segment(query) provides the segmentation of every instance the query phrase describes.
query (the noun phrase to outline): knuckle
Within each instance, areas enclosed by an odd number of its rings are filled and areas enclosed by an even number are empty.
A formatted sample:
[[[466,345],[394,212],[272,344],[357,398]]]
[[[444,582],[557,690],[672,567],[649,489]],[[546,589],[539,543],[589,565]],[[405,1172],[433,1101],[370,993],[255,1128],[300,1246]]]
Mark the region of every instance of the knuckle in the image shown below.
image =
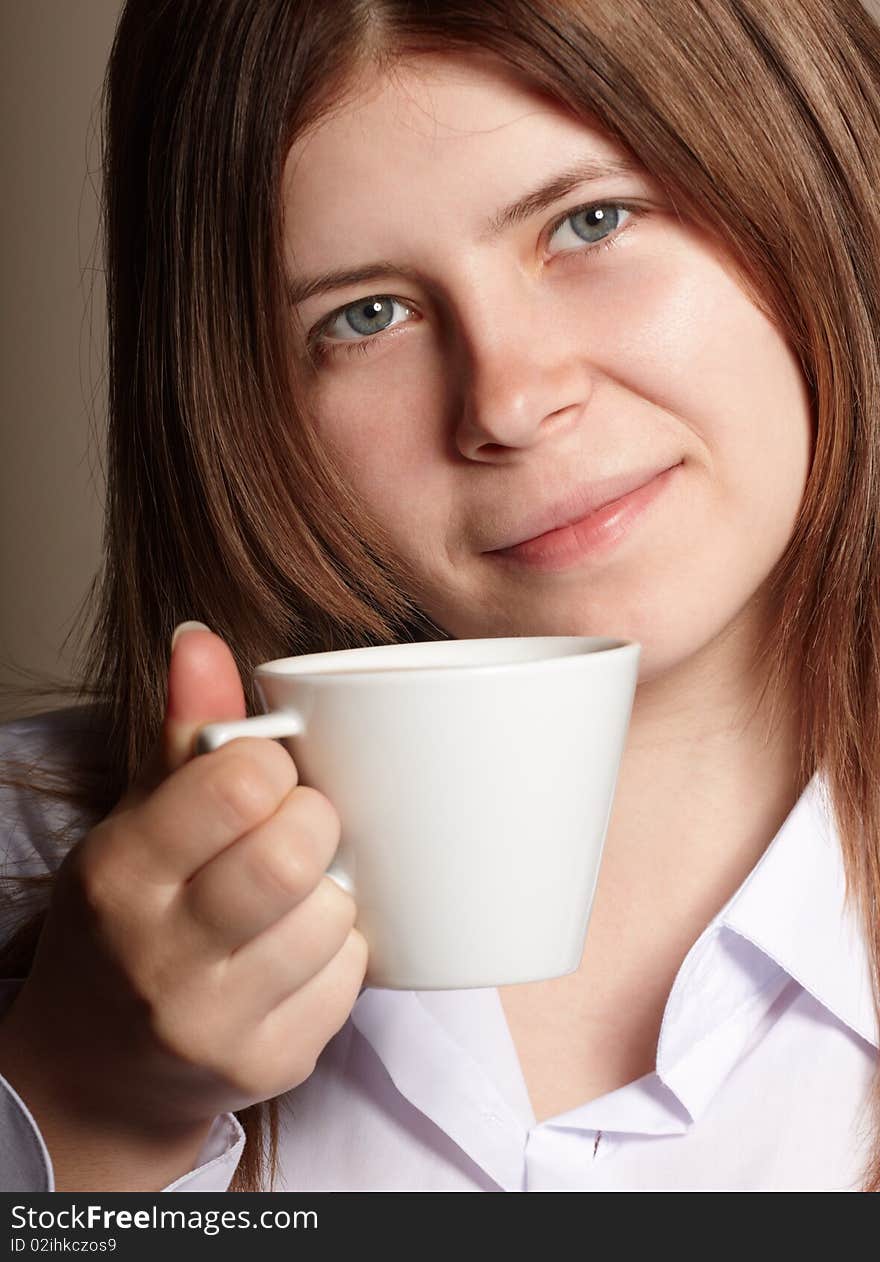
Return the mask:
[[[286,899],[299,899],[316,885],[321,875],[316,864],[301,849],[290,845],[277,844],[264,846],[257,864],[257,874],[261,884],[269,887],[273,893],[280,892]]]
[[[276,739],[268,739],[264,738],[262,742],[262,754],[267,760],[273,774],[278,777],[279,783],[283,787],[283,791],[289,791],[298,784],[298,769],[294,760],[288,749]]]
[[[221,758],[233,756],[242,756],[257,765],[268,780],[275,785],[279,796],[291,790],[298,783],[298,772],[293,759],[287,749],[277,740],[265,737],[247,736],[239,736],[230,741],[219,751],[215,751]]]
[[[231,826],[238,831],[246,831],[269,817],[278,806],[280,794],[272,778],[266,774],[263,764],[249,753],[237,749],[209,769],[206,787],[214,803]]]
[[[106,829],[94,829],[76,846],[68,854],[64,863],[64,875],[68,888],[73,884],[80,899],[89,911],[102,919],[117,903],[122,882],[112,858],[112,838],[110,830]]]
[[[201,882],[186,891],[185,896],[186,913],[191,923],[202,933],[208,935],[209,940],[213,942],[226,931],[229,918],[224,905],[219,902],[211,889],[206,890]]]
[[[341,835],[342,824],[340,816],[336,808],[329,798],[319,790],[311,786],[299,785],[291,796],[296,809],[304,812],[303,818],[307,820],[310,827],[322,837],[333,841],[337,845]]]

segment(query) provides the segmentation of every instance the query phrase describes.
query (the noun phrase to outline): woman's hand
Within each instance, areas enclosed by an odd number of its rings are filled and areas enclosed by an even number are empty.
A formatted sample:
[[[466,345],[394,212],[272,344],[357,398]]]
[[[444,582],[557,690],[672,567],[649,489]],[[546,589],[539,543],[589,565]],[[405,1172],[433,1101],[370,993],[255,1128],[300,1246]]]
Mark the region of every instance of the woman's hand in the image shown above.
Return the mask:
[[[53,1079],[52,1098],[68,1098],[72,1109],[133,1127],[174,1131],[282,1093],[308,1079],[323,1048],[346,1021],[361,988],[367,965],[367,943],[354,927],[356,902],[325,874],[339,842],[340,822],[334,807],[318,790],[298,784],[297,768],[287,749],[270,738],[238,737],[215,751],[193,758],[194,739],[204,722],[245,717],[245,702],[235,662],[225,642],[208,630],[182,632],[172,652],[166,717],[160,738],[138,782],[62,862],[32,970],[8,1016],[9,1032],[28,1046],[35,1072]]]

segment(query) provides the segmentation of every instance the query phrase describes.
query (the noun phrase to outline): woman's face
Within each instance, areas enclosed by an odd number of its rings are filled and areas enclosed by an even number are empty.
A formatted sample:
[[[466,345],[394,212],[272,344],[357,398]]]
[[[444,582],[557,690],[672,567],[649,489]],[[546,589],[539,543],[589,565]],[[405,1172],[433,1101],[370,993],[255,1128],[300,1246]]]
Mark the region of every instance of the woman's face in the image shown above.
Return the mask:
[[[287,263],[294,284],[332,270],[374,266],[383,273],[314,293],[294,307],[295,321],[318,351],[312,404],[320,429],[352,482],[421,577],[420,604],[454,637],[564,634],[621,636],[642,643],[641,681],[682,662],[758,611],[754,596],[782,553],[794,527],[812,457],[812,424],[806,385],[789,343],[740,287],[732,263],[711,238],[679,218],[654,181],[638,170],[581,181],[489,230],[501,210],[573,165],[628,157],[616,143],[522,86],[490,58],[429,56],[401,68],[324,123],[288,154],[284,192]],[[553,509],[606,481],[679,466],[627,504],[641,513],[613,517],[583,551],[579,526],[555,535],[556,552],[531,562],[491,551],[573,517]]]

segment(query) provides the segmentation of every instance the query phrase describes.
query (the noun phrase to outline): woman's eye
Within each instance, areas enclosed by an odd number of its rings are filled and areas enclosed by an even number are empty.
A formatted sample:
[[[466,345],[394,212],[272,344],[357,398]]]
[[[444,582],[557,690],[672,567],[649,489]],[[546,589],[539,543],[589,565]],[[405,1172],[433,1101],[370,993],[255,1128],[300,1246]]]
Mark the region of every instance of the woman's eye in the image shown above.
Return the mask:
[[[621,211],[625,217],[638,213],[635,209],[619,203],[612,202],[582,207],[567,214],[556,222],[550,240],[567,234],[570,248],[581,251],[586,246],[603,245],[617,229],[621,227]],[[557,253],[567,253],[566,248]]]
[[[393,323],[395,308],[414,315],[413,309],[402,301],[389,295],[372,295],[348,305],[334,313],[316,327],[309,336],[313,352],[319,357],[336,353],[337,349],[345,353],[352,351],[366,352],[371,348],[370,342],[377,340],[377,335],[397,325]]]
[[[418,314],[407,303],[390,295],[370,295],[341,308],[316,325],[308,335],[309,348],[317,362],[339,354],[359,353],[366,354],[384,340],[381,335],[407,321],[394,320],[396,309],[419,319]],[[563,239],[564,247],[552,255],[576,254],[593,255],[603,248],[614,244],[621,228],[621,215],[625,216],[623,224],[645,212],[639,208],[622,203],[606,202],[576,208],[552,224],[548,243],[558,237]]]

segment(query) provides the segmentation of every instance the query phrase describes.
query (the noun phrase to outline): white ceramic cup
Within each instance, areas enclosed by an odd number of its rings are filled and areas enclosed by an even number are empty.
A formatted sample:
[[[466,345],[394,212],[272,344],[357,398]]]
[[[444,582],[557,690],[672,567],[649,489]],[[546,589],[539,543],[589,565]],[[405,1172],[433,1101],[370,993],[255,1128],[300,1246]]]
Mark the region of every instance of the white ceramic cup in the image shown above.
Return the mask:
[[[200,730],[195,751],[201,755],[240,735],[280,738],[296,763],[300,783],[319,789],[336,807],[342,824],[340,844],[328,874],[358,902],[357,926],[370,948],[364,985],[397,989],[452,989],[506,985],[556,977],[575,971],[581,959],[636,686],[641,646],[636,642],[596,637],[547,636],[428,641],[319,653],[268,661],[255,669],[255,687],[266,713],[237,721],[211,723]]]

